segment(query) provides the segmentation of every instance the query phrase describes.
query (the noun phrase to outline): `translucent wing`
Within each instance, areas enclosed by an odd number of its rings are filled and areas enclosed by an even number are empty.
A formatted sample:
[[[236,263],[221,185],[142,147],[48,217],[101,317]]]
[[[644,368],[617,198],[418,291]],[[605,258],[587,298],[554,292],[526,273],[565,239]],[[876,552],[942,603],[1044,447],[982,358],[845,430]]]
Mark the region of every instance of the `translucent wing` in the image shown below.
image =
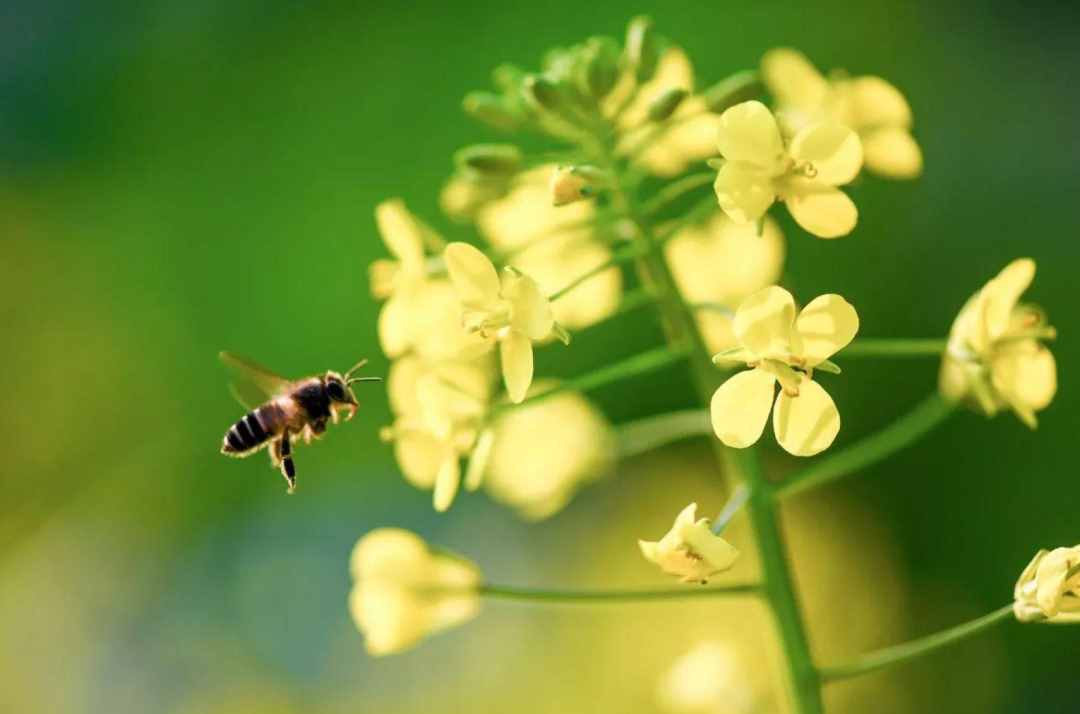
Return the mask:
[[[233,380],[230,386],[233,395],[245,408],[252,409],[280,395],[290,387],[290,381],[262,366],[246,358],[227,352],[220,352],[219,357],[232,374]]]

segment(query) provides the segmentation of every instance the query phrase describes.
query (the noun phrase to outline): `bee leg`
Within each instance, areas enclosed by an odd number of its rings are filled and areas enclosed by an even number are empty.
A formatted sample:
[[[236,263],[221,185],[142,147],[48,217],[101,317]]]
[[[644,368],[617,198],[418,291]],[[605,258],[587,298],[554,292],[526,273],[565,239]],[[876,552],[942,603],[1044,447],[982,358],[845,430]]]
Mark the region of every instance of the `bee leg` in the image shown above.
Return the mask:
[[[339,412],[335,407],[330,409],[332,423],[336,425],[339,424]]]
[[[358,407],[354,404],[350,404],[346,407],[348,412],[346,417],[346,421],[351,421],[357,412]]]
[[[291,494],[295,492],[296,478],[296,472],[294,463],[291,454],[291,444],[289,432],[286,430],[282,436],[275,444],[275,448],[280,458],[280,466],[281,472],[288,484],[288,493]]]

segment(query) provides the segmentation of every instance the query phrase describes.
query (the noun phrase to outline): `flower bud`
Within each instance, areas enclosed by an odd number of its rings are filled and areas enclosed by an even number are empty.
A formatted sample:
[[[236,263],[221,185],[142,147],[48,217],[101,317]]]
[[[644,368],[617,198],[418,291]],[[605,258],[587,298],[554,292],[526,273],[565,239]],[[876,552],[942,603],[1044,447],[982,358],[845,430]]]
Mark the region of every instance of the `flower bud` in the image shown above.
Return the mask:
[[[652,20],[645,16],[639,16],[630,21],[628,26],[625,44],[625,56],[628,67],[634,72],[636,78],[639,83],[647,81],[652,77],[656,70],[660,55],[659,44],[653,28]]]
[[[550,183],[552,202],[553,206],[561,206],[594,196],[598,187],[609,185],[611,181],[610,173],[594,166],[583,165],[581,166],[560,166],[553,172]]]
[[[522,84],[526,76],[526,72],[516,65],[505,63],[496,67],[492,73],[492,81],[495,87],[506,94],[515,94],[519,92]]]
[[[562,86],[549,78],[541,75],[530,75],[523,80],[522,91],[529,104],[541,111],[545,111],[558,116],[565,114],[569,107],[569,101]]]
[[[649,105],[647,116],[650,122],[660,122],[669,118],[689,94],[687,90],[683,88],[671,88],[663,93],[658,97]]]
[[[1080,545],[1069,548],[1063,547],[1050,551],[1040,550],[1021,575],[1014,589],[1014,615],[1022,622],[1038,622],[1071,623],[1080,622]]]
[[[749,70],[731,75],[712,86],[702,94],[708,111],[719,114],[738,104],[758,98],[763,92],[763,86],[757,72]]]
[[[522,117],[504,98],[489,92],[475,91],[467,94],[463,100],[463,110],[470,116],[493,128],[504,131],[514,131],[520,127]]]
[[[619,49],[617,43],[609,37],[593,37],[588,40],[583,51],[583,61],[581,69],[580,81],[582,91],[595,100],[599,100],[608,95],[616,85],[619,77]]]
[[[657,542],[639,541],[639,546],[644,557],[658,566],[666,573],[680,577],[683,582],[695,582],[706,583],[710,577],[732,567],[738,556],[738,550],[711,531],[708,519],[696,519],[696,504],[691,503],[678,515],[671,530]]]
[[[456,153],[455,160],[457,165],[463,169],[484,177],[506,176],[515,173],[522,167],[523,159],[521,151],[517,146],[510,144],[479,144],[462,148]]]

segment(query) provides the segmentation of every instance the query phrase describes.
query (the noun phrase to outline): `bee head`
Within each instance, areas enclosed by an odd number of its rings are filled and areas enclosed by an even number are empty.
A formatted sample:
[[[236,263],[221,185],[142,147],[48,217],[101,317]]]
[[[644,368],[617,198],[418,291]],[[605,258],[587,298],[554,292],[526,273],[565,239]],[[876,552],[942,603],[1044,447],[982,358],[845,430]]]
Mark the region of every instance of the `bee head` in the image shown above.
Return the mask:
[[[357,401],[352,391],[345,378],[339,373],[332,371],[328,371],[324,378],[326,393],[333,402],[347,404],[356,405]]]

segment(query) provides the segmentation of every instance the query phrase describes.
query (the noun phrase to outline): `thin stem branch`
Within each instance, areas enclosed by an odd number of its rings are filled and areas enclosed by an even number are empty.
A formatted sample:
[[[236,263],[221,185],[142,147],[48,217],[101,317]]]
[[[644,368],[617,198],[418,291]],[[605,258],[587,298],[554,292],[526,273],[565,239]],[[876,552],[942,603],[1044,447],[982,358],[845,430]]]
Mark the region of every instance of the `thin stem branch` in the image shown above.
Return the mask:
[[[907,414],[899,418],[883,429],[843,449],[836,451],[789,477],[786,481],[775,488],[775,497],[786,498],[819,487],[879,461],[908,446],[940,424],[954,411],[954,406],[946,401],[935,391]]]
[[[627,458],[647,452],[677,441],[712,433],[708,410],[693,409],[663,414],[620,425],[618,429],[619,458]]]
[[[973,620],[933,634],[902,644],[886,648],[863,655],[850,662],[821,668],[820,672],[823,679],[831,681],[855,677],[916,659],[944,647],[976,635],[999,623],[1012,618],[1014,606],[1010,603],[988,614]]]
[[[842,351],[842,357],[922,357],[929,356],[938,357],[945,351],[947,344],[947,339],[884,339],[860,338],[855,340]]]
[[[478,594],[487,598],[526,602],[539,602],[560,604],[590,604],[633,603],[666,600],[747,595],[751,595],[759,592],[759,586],[752,584],[738,584],[725,586],[703,587],[669,588],[653,590],[561,590],[537,589],[489,584],[483,584],[477,589]]]
[[[702,221],[713,213],[719,210],[717,200],[713,194],[705,197],[680,218],[663,225],[663,229],[656,232],[654,239],[658,244],[662,244],[677,234],[684,228]]]
[[[587,391],[634,376],[648,372],[658,370],[685,359],[688,351],[685,347],[676,345],[670,347],[665,345],[631,357],[583,375],[563,381],[548,390],[532,395],[517,404],[510,403],[497,405],[492,409],[492,414],[496,415],[503,411],[535,403],[567,391]]]
[[[649,199],[642,204],[641,210],[644,215],[651,216],[686,194],[700,187],[711,184],[715,180],[716,172],[708,171],[685,176],[665,186]]]
[[[590,279],[612,268],[635,259],[640,255],[640,251],[634,249],[630,249],[622,252],[581,275],[559,290],[548,296],[549,301],[555,301]]]

